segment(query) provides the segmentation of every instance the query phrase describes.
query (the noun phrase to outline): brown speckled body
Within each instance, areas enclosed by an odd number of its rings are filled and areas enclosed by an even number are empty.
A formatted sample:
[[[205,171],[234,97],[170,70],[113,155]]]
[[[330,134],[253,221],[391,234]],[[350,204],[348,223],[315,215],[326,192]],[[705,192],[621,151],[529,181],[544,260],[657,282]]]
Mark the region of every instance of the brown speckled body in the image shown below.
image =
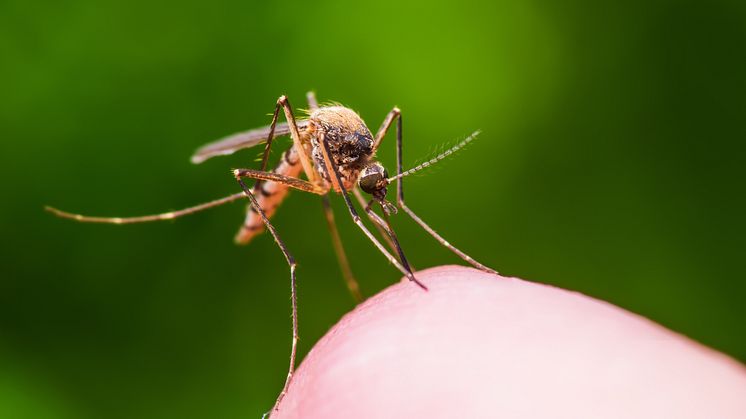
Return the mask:
[[[322,152],[322,142],[324,138],[328,141],[332,158],[340,173],[345,188],[349,190],[354,186],[361,169],[372,158],[373,146],[373,136],[359,115],[352,110],[342,106],[331,106],[320,108],[312,112],[309,119],[310,124],[305,132],[311,147],[310,153],[317,171],[330,188],[333,184],[330,175],[327,171]],[[336,192],[340,192],[336,187]]]

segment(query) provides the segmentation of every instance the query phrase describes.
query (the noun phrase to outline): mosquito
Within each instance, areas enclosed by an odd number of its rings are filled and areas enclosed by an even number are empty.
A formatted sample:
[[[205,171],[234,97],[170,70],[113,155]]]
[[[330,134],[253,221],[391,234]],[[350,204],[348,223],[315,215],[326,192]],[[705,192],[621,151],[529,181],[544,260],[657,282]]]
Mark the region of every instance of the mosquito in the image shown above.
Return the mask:
[[[205,145],[197,150],[190,160],[196,165],[215,156],[231,154],[239,150],[265,143],[260,169],[233,169],[232,173],[243,192],[181,210],[152,215],[133,217],[98,217],[69,213],[48,206],[46,210],[60,217],[91,223],[127,224],[174,219],[242,199],[249,199],[245,219],[235,237],[236,244],[247,244],[262,231],[268,230],[287,261],[290,273],[292,321],[292,339],[288,372],[282,389],[271,411],[276,411],[281,401],[288,391],[295,368],[298,333],[298,315],[296,287],[296,262],[270,220],[291,188],[321,196],[324,210],[333,245],[346,285],[357,302],[362,300],[358,283],[352,272],[339,235],[328,196],[332,191],[341,194],[353,221],[381,253],[411,281],[426,291],[426,286],[417,280],[388,218],[400,208],[442,245],[476,268],[496,275],[494,270],[480,263],[445,240],[407,206],[404,199],[403,178],[434,164],[461,149],[480,132],[475,132],[458,144],[433,158],[405,171],[402,162],[402,118],[400,109],[395,107],[390,111],[374,137],[359,115],[354,111],[338,104],[319,106],[314,93],[308,92],[308,118],[296,120],[287,96],[279,96],[269,126],[238,133]],[[397,174],[390,177],[383,165],[375,159],[376,151],[396,120],[397,160]],[[266,171],[273,138],[288,135],[292,138],[293,145],[285,150],[273,171]],[[391,251],[385,247],[363,222],[350,197],[350,191],[355,196],[368,218],[382,235]],[[386,199],[388,185],[397,180],[396,206]],[[247,178],[256,180],[251,188],[243,181]],[[277,122],[282,109],[287,122]],[[371,196],[367,200],[361,191]],[[381,215],[373,210],[380,207]],[[306,180],[300,177],[302,171]]]

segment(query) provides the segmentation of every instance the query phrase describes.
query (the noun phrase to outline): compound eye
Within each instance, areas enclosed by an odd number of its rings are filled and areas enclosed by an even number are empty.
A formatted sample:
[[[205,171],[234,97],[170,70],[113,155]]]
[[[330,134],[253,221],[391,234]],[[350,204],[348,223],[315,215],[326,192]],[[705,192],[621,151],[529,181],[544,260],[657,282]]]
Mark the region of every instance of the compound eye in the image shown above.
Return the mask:
[[[373,194],[377,190],[377,186],[381,178],[381,173],[371,173],[360,177],[359,185],[363,191],[369,194]]]

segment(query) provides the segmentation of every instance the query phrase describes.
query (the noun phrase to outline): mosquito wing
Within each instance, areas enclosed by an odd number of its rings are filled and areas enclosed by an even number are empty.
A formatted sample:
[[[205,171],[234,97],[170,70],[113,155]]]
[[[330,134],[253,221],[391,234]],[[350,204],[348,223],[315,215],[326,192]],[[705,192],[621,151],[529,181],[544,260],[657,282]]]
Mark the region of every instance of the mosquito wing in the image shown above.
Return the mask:
[[[249,148],[264,142],[269,134],[270,126],[264,127],[237,133],[223,138],[207,144],[198,149],[191,158],[192,163],[198,164],[210,158],[221,155],[229,155],[240,149]],[[275,127],[274,138],[291,134],[288,123],[277,123]],[[297,121],[298,129],[302,130],[306,128],[308,124],[307,120]]]

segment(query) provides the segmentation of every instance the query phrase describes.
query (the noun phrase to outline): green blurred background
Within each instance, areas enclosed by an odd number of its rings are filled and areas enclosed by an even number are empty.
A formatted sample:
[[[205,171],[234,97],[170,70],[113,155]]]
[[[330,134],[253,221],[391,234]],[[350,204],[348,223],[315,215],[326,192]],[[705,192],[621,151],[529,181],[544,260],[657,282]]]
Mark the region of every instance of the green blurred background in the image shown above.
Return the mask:
[[[583,292],[641,314],[743,361],[746,357],[746,320],[744,157],[746,133],[746,6],[743,1],[545,1],[457,2],[447,5],[385,1],[366,6],[345,2],[104,2],[89,0],[51,2],[7,1],[0,3],[0,177],[2,239],[0,293],[0,418],[254,418],[270,407],[283,382],[290,340],[288,267],[266,234],[247,247],[233,246],[232,237],[243,218],[241,202],[173,222],[128,226],[82,225],[43,213],[43,204],[95,215],[138,215],[183,207],[239,191],[227,169],[256,165],[257,149],[191,166],[189,156],[200,145],[228,133],[267,124],[277,96],[287,94],[295,107],[304,107],[304,92],[315,88],[320,100],[337,100],[357,110],[374,130],[394,105],[402,107],[405,120],[405,159],[408,165],[480,127],[484,132],[469,149],[408,183],[408,203],[449,240],[502,273]],[[301,350],[303,354],[353,305],[338,270],[317,197],[294,192],[275,217],[276,225],[299,261]],[[355,271],[369,296],[401,277],[354,227],[335,196],[337,219]],[[401,214],[394,222],[409,257],[417,268],[460,262]],[[394,138],[388,137],[379,156],[394,170]]]

